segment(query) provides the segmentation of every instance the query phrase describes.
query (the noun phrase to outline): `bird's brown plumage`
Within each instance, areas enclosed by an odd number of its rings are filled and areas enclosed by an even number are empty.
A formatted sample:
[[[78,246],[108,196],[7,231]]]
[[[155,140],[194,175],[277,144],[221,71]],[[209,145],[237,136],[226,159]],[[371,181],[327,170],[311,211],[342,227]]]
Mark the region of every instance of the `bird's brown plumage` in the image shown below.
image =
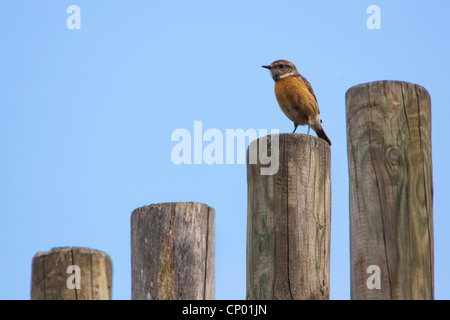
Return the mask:
[[[281,109],[290,120],[294,122],[295,131],[298,125],[307,125],[315,131],[318,137],[322,138],[331,145],[331,142],[325,133],[322,127],[322,122],[320,118],[320,113],[317,100],[311,85],[297,70],[294,64],[286,60],[278,60],[267,66],[262,66],[269,69],[275,82],[275,94],[279,105]]]

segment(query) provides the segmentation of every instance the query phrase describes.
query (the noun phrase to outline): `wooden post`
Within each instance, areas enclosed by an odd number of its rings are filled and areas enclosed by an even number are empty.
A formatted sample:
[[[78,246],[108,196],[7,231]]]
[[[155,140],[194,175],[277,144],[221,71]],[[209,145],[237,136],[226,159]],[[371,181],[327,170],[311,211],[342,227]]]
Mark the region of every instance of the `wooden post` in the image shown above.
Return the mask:
[[[31,299],[34,300],[110,300],[112,295],[112,264],[111,260],[107,254],[103,252],[87,248],[75,247],[64,247],[60,248],[54,248],[47,252],[39,252],[34,256],[32,264]]]
[[[428,92],[421,86],[405,82],[391,81],[378,81],[351,87],[346,94],[347,131],[350,189],[351,273],[351,299],[434,299],[434,294],[432,201],[433,195],[431,146],[431,101]]]
[[[247,155],[248,207],[247,240],[247,299],[329,299],[330,237],[331,212],[330,147],[324,140],[311,136],[299,134],[274,134],[255,140],[250,144]],[[278,170],[271,175],[260,170],[267,167],[265,157],[266,149],[273,161],[278,161]],[[258,160],[256,164],[256,153]]]
[[[205,204],[193,202],[178,202],[176,203],[164,203],[141,207],[133,211],[131,216],[132,300],[207,300],[214,299],[214,216],[214,209]]]

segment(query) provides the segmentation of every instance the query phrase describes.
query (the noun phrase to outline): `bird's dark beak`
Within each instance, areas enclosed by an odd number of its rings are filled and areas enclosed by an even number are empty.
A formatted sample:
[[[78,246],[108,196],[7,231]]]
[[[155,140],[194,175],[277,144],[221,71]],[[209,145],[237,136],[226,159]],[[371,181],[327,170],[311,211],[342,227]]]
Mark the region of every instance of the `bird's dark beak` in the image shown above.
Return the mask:
[[[269,65],[264,65],[261,67],[265,68],[269,69],[269,70],[273,68]]]

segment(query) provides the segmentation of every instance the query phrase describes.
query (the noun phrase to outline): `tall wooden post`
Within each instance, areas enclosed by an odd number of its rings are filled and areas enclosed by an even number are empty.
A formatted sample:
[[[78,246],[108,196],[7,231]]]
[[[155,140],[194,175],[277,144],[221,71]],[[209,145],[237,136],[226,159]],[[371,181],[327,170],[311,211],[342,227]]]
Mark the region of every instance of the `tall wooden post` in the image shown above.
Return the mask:
[[[112,264],[111,260],[107,254],[103,252],[87,248],[75,247],[64,247],[60,248],[54,248],[47,252],[38,252],[34,257],[32,263],[31,300],[110,300],[112,295]]]
[[[351,299],[434,299],[433,244],[433,225],[432,212],[433,198],[431,140],[431,103],[429,94],[423,87],[410,83],[394,81],[380,81],[360,85],[350,88],[346,94],[347,132],[350,187],[351,274]]]
[[[207,300],[214,299],[214,233],[214,209],[205,204],[193,202],[179,202],[175,203],[164,203],[141,207],[133,211],[131,217],[131,236],[132,300]]]
[[[248,207],[247,240],[247,299],[329,299],[330,237],[331,213],[330,147],[324,140],[310,136],[299,134],[274,134],[255,140],[250,144],[247,155]],[[263,172],[269,166],[279,170]],[[273,160],[268,164],[267,154]]]

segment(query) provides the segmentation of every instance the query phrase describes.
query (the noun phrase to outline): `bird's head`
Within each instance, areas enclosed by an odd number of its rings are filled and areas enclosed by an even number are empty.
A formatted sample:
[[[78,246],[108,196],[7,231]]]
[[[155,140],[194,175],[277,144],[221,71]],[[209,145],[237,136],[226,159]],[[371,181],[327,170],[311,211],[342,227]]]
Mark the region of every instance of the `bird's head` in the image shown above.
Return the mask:
[[[285,77],[291,76],[298,75],[298,72],[294,64],[286,60],[277,60],[268,65],[263,65],[262,67],[270,70],[272,77],[275,81],[279,80]]]

